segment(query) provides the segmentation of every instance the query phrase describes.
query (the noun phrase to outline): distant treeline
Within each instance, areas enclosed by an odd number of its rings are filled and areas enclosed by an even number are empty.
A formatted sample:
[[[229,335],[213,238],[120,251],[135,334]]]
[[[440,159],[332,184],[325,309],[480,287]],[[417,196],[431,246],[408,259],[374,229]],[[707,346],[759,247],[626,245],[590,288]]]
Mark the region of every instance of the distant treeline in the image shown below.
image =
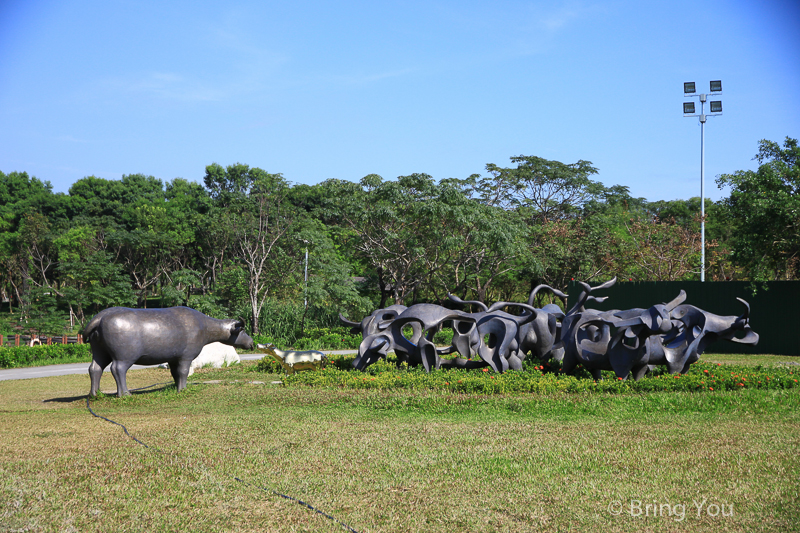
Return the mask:
[[[51,184],[22,172],[0,173],[0,294],[4,308],[0,331],[57,334],[79,330],[94,313],[109,306],[188,305],[216,317],[245,317],[254,334],[295,335],[301,328],[336,326],[339,311],[356,320],[378,306],[426,301],[444,302],[450,292],[468,301],[526,301],[531,289],[542,283],[564,291],[570,279],[598,282],[614,277],[637,280],[698,280],[700,259],[700,199],[652,202],[631,196],[626,186],[607,187],[591,178],[597,171],[588,160],[567,164],[531,156],[517,156],[508,168],[489,164],[482,175],[436,181],[427,174],[414,174],[387,181],[372,173],[357,182],[328,180],[315,185],[292,184],[282,176],[243,164],[206,166],[203,185],[180,178],[167,182],[137,173],[110,180],[89,176],[74,183],[67,194],[53,193]],[[760,168],[717,177],[718,184],[732,187],[730,196],[717,203],[706,199],[707,279],[798,279],[800,201],[797,140],[787,138],[784,145],[761,140],[757,157]]]

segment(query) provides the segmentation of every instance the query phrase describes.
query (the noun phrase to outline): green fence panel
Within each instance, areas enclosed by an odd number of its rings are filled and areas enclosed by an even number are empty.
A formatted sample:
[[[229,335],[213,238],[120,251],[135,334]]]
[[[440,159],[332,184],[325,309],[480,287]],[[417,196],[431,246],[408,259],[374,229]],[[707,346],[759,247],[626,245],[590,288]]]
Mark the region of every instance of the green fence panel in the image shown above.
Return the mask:
[[[793,329],[800,328],[800,281],[781,281],[759,284],[754,295],[751,282],[703,282],[695,281],[673,282],[618,282],[612,287],[592,294],[599,297],[608,296],[606,302],[589,302],[586,307],[602,310],[640,308],[646,308],[656,304],[671,301],[683,290],[687,293],[686,303],[718,315],[740,315],[745,309],[735,298],[742,298],[750,304],[750,325],[760,338],[758,345],[751,346],[725,341],[719,341],[708,348],[707,352],[791,355],[800,355],[800,334]],[[582,288],[575,281],[569,284],[568,310],[575,302]]]

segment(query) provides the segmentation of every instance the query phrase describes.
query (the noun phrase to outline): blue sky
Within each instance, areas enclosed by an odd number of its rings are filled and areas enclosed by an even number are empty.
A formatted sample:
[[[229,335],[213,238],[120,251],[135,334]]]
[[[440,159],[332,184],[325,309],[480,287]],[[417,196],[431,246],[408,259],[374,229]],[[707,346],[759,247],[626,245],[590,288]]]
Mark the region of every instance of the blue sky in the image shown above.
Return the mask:
[[[117,180],[124,174],[143,173],[168,181],[178,177],[202,183],[205,165],[243,163],[283,174],[290,182],[314,184],[329,178],[355,181],[372,172],[389,179],[421,171],[439,179],[482,173],[487,162],[507,166],[512,155],[533,155],[569,163],[582,159],[592,161],[603,184],[628,186],[632,194],[652,200],[698,197],[700,186],[700,127],[697,119],[682,117],[682,82],[693,81],[706,93],[709,80],[722,79],[724,116],[709,118],[706,127],[706,196],[716,200],[727,195],[713,184],[716,175],[754,167],[758,141],[800,137],[800,7],[796,1],[566,1],[235,1],[144,1],[0,0],[0,172],[26,171],[64,192],[78,179],[90,175]]]

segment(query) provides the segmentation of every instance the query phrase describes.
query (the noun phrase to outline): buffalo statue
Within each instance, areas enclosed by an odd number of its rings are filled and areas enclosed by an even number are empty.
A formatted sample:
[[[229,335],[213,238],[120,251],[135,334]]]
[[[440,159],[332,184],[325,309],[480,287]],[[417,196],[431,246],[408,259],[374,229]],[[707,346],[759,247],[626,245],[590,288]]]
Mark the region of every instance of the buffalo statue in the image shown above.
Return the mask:
[[[200,353],[205,345],[214,342],[250,349],[254,348],[254,341],[244,330],[243,320],[218,320],[188,307],[177,307],[161,309],[135,309],[115,307],[101,311],[90,320],[83,333],[85,339],[90,343],[92,351],[92,362],[88,368],[91,381],[90,397],[97,394],[103,370],[111,363],[111,372],[116,382],[118,397],[129,395],[126,382],[126,373],[133,364],[148,365],[169,364],[171,374],[179,392],[185,388],[191,363]]]

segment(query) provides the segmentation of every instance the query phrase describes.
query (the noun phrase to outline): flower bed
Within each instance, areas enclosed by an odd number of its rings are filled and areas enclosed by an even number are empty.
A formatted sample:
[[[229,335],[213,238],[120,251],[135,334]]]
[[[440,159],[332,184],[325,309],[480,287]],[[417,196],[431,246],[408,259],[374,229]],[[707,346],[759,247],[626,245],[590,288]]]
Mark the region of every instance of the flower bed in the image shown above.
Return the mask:
[[[754,389],[785,389],[797,387],[799,375],[789,368],[776,366],[757,366],[753,367],[699,362],[693,365],[687,374],[670,375],[660,368],[639,381],[618,379],[612,372],[603,372],[603,379],[595,382],[585,369],[579,368],[575,375],[561,374],[558,368],[538,361],[526,362],[523,370],[496,374],[488,368],[475,370],[451,369],[435,370],[427,374],[422,367],[410,368],[405,364],[398,368],[391,354],[388,361],[380,361],[361,372],[351,369],[353,356],[330,356],[328,365],[322,371],[301,373],[285,376],[284,383],[288,386],[303,386],[360,389],[381,389],[444,390],[456,392],[487,394],[510,393],[570,393],[589,392],[626,393],[668,391],[711,393],[716,391]],[[278,373],[280,367],[265,358],[256,368],[262,372]]]

